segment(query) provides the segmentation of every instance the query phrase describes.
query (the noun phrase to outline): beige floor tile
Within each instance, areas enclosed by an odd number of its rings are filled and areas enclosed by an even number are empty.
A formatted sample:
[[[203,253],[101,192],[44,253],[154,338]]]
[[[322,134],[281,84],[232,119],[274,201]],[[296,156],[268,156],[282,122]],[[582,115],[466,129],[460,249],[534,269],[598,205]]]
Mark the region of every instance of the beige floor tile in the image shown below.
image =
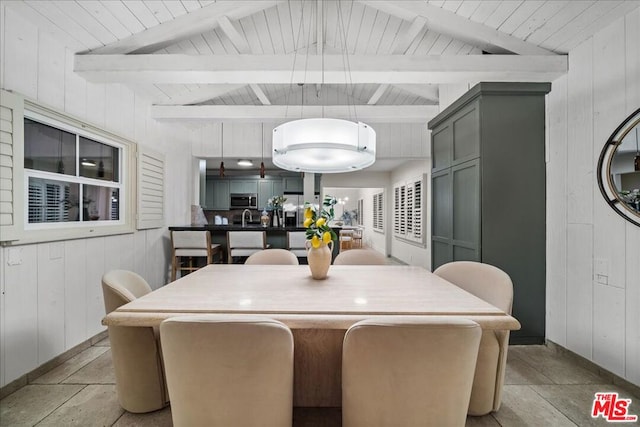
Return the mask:
[[[500,425],[493,416],[490,414],[481,417],[469,416],[468,415],[465,427],[499,427]]]
[[[78,393],[53,412],[42,421],[38,426],[81,426],[85,427],[96,426],[110,426],[121,416],[124,411],[120,406],[117,400],[116,393],[114,385],[88,385],[82,391]]]
[[[121,416],[113,426],[114,427],[171,427],[172,425],[171,411],[169,406],[164,409],[144,414],[137,414],[126,412]]]
[[[4,399],[0,401],[0,425],[5,426],[33,426],[77,393],[81,391],[85,386],[81,385],[27,385]]]
[[[111,351],[108,350],[91,362],[86,365],[64,380],[63,383],[68,384],[115,384],[115,373],[113,367],[111,355]]]
[[[56,384],[61,382],[97,358],[104,353],[109,350],[107,347],[91,347],[66,361],[62,364],[34,380],[33,384]]]
[[[510,352],[508,354],[508,360],[505,372],[505,378],[504,383],[514,385],[539,384],[555,384],[552,380],[541,373],[524,361]]]
[[[604,382],[603,378],[596,374],[579,365],[573,360],[560,352],[554,350],[542,345],[534,346],[516,346],[510,347],[509,351],[529,365],[537,371],[550,379],[556,384],[600,384]]]
[[[492,414],[502,427],[530,427],[551,426],[555,427],[576,426],[573,422],[554,407],[537,393],[529,385],[505,385],[503,394],[502,403],[500,410]]]
[[[557,385],[553,386],[545,385],[532,386],[532,389],[539,394],[570,419],[580,426],[603,426],[611,424],[601,417],[596,419],[591,418],[591,412],[594,399],[596,392],[618,392],[620,397],[626,399],[631,398],[632,400],[629,410],[629,416],[631,414],[640,416],[640,401],[635,400],[629,393],[618,387],[608,384],[599,385],[589,384],[587,385]]]

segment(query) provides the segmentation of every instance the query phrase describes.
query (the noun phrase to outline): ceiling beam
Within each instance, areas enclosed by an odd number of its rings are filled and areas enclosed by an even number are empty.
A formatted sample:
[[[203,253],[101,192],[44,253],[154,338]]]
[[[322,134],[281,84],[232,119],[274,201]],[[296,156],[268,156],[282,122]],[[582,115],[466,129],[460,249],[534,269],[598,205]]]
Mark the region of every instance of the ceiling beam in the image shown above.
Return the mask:
[[[439,103],[439,87],[436,85],[426,85],[404,84],[397,84],[393,85],[399,89],[400,89],[426,99],[435,103]]]
[[[249,85],[252,90],[257,97],[263,105],[271,105],[271,103],[267,96],[258,84],[253,83]]]
[[[179,41],[215,29],[219,24],[219,19],[225,16],[237,20],[276,5],[281,1],[271,0],[247,1],[226,1],[222,0],[208,5],[200,9],[147,29],[143,31],[92,51],[92,53],[101,54],[150,53],[171,45]]]
[[[568,61],[565,55],[541,56],[492,55],[413,56],[401,55],[355,55],[351,57],[349,79],[345,75],[342,55],[309,56],[306,70],[293,70],[294,55],[200,55],[164,54],[160,55],[76,55],[74,71],[89,81],[93,82],[203,84],[249,84],[253,83],[272,84],[289,84],[293,82],[337,84],[353,83],[358,84],[425,84],[488,81],[530,81],[535,82],[552,81],[568,71]]]
[[[271,120],[275,121],[289,119],[327,117],[338,118],[368,122],[399,122],[424,123],[439,114],[439,107],[430,105],[408,106],[396,105],[382,106],[362,105],[352,106],[354,105],[298,106],[273,105],[267,106],[241,105],[201,105],[197,106],[152,106],[150,113],[152,118],[159,120],[202,121],[230,121],[251,122]],[[354,116],[354,107],[356,112]]]
[[[196,90],[192,91],[188,90],[160,102],[156,102],[156,104],[163,105],[185,105],[198,104],[224,95],[244,87],[246,85],[202,85]]]
[[[370,98],[367,103],[367,104],[372,105],[376,104],[390,85],[388,84],[383,84],[379,86]]]
[[[431,30],[468,43],[491,53],[504,53],[511,52],[523,55],[555,55],[555,53],[480,23],[472,21],[455,13],[430,4],[425,1],[380,1],[360,0],[360,2],[389,14],[400,18],[404,20],[413,21],[419,16],[427,20],[427,26]]]

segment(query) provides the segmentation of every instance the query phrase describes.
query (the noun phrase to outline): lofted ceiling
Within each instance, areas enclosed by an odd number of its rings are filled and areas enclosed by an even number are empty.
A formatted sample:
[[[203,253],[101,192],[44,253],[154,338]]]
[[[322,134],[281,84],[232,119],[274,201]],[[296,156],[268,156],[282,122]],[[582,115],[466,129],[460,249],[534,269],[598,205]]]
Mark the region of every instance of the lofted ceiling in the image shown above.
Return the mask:
[[[372,121],[425,121],[439,112],[439,87],[443,84],[473,84],[479,81],[551,81],[568,70],[567,52],[601,28],[640,5],[639,0],[561,1],[470,0],[390,1],[336,0],[245,1],[175,0],[30,0],[4,2],[60,40],[75,53],[75,71],[90,82],[123,83],[152,102],[152,115],[158,119],[194,121],[275,120],[321,114]]]

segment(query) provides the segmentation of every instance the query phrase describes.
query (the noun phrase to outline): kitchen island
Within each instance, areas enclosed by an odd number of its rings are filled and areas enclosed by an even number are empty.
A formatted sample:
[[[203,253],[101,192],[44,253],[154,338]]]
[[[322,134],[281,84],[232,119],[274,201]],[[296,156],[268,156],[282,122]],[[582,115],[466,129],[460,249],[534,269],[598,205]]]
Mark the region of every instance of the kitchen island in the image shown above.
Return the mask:
[[[175,231],[183,231],[187,230],[196,231],[209,231],[211,234],[211,239],[212,243],[216,243],[221,245],[223,250],[223,259],[226,259],[227,249],[227,239],[226,235],[227,231],[265,231],[267,242],[270,248],[278,248],[287,249],[287,232],[292,231],[305,231],[307,228],[294,226],[278,227],[263,227],[259,224],[248,224],[243,227],[239,224],[221,225],[216,225],[208,224],[206,225],[196,225],[170,226],[168,230]],[[336,256],[338,251],[336,242],[334,242],[333,258]],[[339,228],[334,228],[337,235],[339,231]]]

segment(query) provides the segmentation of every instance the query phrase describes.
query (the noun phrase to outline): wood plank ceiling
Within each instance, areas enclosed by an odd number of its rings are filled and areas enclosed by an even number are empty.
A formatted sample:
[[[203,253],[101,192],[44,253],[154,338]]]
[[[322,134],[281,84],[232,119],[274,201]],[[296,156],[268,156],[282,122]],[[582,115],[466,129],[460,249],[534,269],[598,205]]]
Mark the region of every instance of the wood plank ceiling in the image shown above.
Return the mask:
[[[567,52],[601,28],[640,5],[639,0],[561,1],[470,0],[388,1],[343,0],[237,1],[181,0],[28,0],[4,2],[57,38],[76,54],[75,70],[89,81],[124,83],[153,102],[152,114],[157,118],[185,120],[281,120],[290,115],[306,114],[299,105],[321,106],[337,115],[350,116],[355,104],[359,118],[375,121],[397,121],[400,111],[404,120],[422,122],[437,113],[439,84],[470,84],[485,80],[528,81],[550,81],[567,71]],[[318,113],[311,106],[309,114]]]

